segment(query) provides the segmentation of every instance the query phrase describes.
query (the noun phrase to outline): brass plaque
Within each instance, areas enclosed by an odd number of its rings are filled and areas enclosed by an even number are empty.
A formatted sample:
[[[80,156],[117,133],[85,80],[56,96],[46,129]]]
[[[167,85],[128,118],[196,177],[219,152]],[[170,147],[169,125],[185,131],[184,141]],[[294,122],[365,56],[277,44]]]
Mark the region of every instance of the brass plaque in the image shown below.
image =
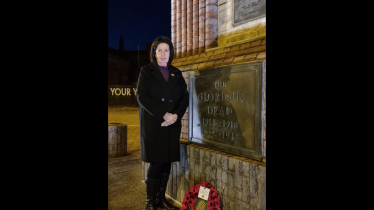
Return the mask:
[[[263,92],[262,94],[263,76],[263,62],[258,62],[254,63],[249,63],[190,72],[189,92],[190,94],[189,117],[189,142],[200,144],[222,151],[262,161],[262,104]]]
[[[233,25],[235,26],[246,22],[266,16],[266,0],[234,0],[234,5],[233,10],[234,18]]]

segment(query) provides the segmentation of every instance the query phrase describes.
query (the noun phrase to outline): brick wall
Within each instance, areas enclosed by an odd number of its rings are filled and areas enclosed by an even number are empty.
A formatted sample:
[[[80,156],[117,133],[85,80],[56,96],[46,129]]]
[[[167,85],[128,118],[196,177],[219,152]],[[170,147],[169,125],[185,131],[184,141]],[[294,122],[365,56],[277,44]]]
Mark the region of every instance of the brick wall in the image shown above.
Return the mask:
[[[202,147],[192,144],[182,143],[180,147],[181,151],[181,161],[172,163],[172,166],[166,193],[175,200],[181,203],[185,194],[192,185],[206,181],[215,186],[221,199],[222,207],[223,210],[266,210],[266,168],[265,163],[258,162],[253,160]],[[143,181],[150,164],[143,162]]]

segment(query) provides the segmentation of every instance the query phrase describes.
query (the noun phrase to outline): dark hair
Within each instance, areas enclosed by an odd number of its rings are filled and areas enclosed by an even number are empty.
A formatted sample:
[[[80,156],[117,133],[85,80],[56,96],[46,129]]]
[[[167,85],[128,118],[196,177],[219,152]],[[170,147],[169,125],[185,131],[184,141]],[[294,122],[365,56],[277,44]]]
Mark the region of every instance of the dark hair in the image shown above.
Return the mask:
[[[156,50],[159,44],[164,43],[168,44],[170,49],[170,55],[169,60],[167,64],[168,64],[169,67],[172,61],[173,61],[174,53],[174,49],[173,45],[171,41],[168,37],[162,36],[158,36],[153,42],[151,46],[150,55],[150,61],[153,63],[157,64],[157,60],[155,56],[156,56]]]

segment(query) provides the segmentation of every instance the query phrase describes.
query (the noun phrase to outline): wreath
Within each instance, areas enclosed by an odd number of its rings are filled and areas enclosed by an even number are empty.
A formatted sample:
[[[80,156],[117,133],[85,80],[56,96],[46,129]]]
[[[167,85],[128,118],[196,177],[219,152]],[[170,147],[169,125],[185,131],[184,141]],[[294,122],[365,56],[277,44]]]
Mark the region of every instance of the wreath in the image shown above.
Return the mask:
[[[193,185],[187,192],[185,196],[184,197],[182,205],[182,210],[194,210],[194,207],[198,197],[198,193],[201,185],[202,186],[210,189],[209,195],[207,203],[207,210],[221,210],[220,205],[220,198],[217,191],[214,187],[214,186],[209,183],[205,181],[201,182],[203,183]]]

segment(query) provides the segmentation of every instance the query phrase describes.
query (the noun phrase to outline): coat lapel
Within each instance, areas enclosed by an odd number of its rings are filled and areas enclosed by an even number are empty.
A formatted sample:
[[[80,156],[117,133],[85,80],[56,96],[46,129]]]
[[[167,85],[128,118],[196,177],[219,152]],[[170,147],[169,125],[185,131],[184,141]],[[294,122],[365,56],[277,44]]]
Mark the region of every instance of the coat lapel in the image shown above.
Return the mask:
[[[156,79],[161,85],[169,95],[171,98],[171,94],[169,90],[168,84],[165,80],[158,67],[158,66],[153,63],[151,63],[151,69],[153,70],[152,73],[153,75]],[[170,81],[170,74],[169,76],[169,83]]]
[[[171,91],[174,87],[178,80],[179,80],[180,74],[176,68],[172,66],[170,66],[169,69],[169,77],[167,85],[168,85],[168,89]]]

